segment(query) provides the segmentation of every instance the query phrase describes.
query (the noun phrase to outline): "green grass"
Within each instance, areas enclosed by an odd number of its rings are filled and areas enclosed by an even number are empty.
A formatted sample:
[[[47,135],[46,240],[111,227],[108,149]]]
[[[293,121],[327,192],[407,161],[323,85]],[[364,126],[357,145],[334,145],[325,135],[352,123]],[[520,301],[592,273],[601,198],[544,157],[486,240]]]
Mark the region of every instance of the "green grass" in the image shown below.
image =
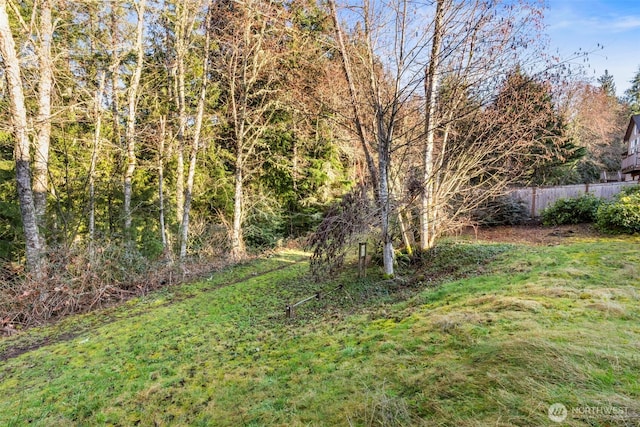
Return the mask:
[[[35,328],[0,342],[0,392],[0,425],[219,425],[223,426],[300,425],[389,425],[462,426],[557,425],[546,416],[549,405],[560,401],[570,410],[564,425],[579,426],[640,425],[640,238],[610,238],[578,241],[551,247],[514,246],[448,242],[425,261],[426,269],[411,277],[407,266],[402,280],[387,281],[372,266],[366,279],[356,279],[352,270],[330,281],[316,285],[306,275],[308,267],[304,253],[288,252],[225,270],[203,282],[170,288],[107,310],[70,318],[50,327]],[[295,319],[285,319],[284,306],[320,290],[329,290],[340,284],[344,289],[299,307]],[[602,413],[612,407],[625,410],[619,418]]]

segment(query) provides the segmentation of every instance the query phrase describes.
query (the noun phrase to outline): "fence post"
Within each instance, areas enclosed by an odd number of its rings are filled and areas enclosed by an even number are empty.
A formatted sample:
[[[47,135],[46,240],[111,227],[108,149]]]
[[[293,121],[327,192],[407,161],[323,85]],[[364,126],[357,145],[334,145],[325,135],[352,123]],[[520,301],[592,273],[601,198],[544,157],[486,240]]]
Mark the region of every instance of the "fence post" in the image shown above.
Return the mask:
[[[532,187],[532,194],[531,213],[531,218],[535,218],[536,216],[536,187]]]
[[[366,242],[362,243],[363,242],[359,243],[358,264],[358,277],[361,278],[366,277],[366,257],[367,253],[366,246]]]
[[[289,318],[293,318],[295,313],[294,314],[294,309],[291,305],[287,305],[286,308],[286,317]]]

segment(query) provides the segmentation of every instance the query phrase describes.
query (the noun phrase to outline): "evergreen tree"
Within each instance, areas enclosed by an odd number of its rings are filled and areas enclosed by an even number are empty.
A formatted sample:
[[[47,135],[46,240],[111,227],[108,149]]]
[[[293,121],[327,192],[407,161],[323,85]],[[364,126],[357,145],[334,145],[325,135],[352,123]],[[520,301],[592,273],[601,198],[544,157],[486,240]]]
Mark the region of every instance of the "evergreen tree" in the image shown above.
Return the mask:
[[[629,104],[632,114],[640,114],[640,67],[630,82],[633,85],[625,91],[625,101]]]
[[[506,79],[506,81],[496,100],[494,107],[507,125],[522,130],[515,136],[530,149],[513,158],[515,172],[521,174],[521,182],[530,185],[551,185],[572,183],[576,163],[586,155],[586,148],[578,146],[570,133],[566,122],[555,107],[549,86],[525,74],[519,67]],[[505,132],[499,126],[496,132]]]
[[[616,88],[614,80],[612,75],[606,69],[604,74],[597,79],[600,89],[610,96],[615,97],[616,95]]]

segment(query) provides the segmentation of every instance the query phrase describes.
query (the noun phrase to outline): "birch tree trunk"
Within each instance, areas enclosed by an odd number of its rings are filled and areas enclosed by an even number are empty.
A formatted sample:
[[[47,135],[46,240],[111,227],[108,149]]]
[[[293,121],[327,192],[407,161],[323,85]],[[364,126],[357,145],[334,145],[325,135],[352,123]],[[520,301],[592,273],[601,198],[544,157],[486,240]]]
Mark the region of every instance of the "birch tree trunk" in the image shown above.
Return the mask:
[[[185,59],[189,52],[189,40],[194,28],[195,19],[202,6],[200,1],[175,0],[174,4],[175,10],[175,59],[174,92],[175,102],[178,113],[176,184],[176,220],[181,231],[184,217],[185,195],[185,153],[187,134],[187,116]]]
[[[216,48],[212,53],[213,74],[220,82],[227,101],[226,113],[232,129],[232,144],[229,148],[234,151],[234,200],[232,224],[229,233],[232,258],[239,259],[245,256],[246,250],[243,238],[243,221],[245,213],[244,185],[262,160],[257,152],[265,134],[272,125],[274,113],[278,109],[275,101],[280,90],[276,83],[280,77],[276,68],[280,51],[276,47],[284,45],[284,32],[277,29],[267,17],[271,14],[279,14],[282,10],[278,4],[256,0],[239,4],[237,10],[230,11],[218,4],[212,13],[217,22],[212,27],[212,35],[216,41]]]
[[[386,153],[379,153],[379,181],[378,185],[380,218],[380,223],[383,247],[383,268],[385,276],[392,277],[394,274],[394,258],[393,245],[390,230],[390,216],[391,210],[389,194],[389,156],[388,149]]]
[[[160,119],[160,135],[158,151],[158,190],[159,218],[161,237],[163,247],[163,251],[167,249],[167,239],[165,221],[164,185],[164,160],[165,150],[166,128],[166,117],[162,116]]]
[[[140,79],[144,60],[143,43],[144,17],[146,0],[140,0],[136,7],[138,19],[137,24],[135,50],[137,57],[136,65],[131,80],[128,93],[128,110],[126,134],[127,150],[127,161],[124,179],[124,229],[127,239],[131,239],[130,231],[132,220],[131,204],[132,192],[132,181],[136,163],[136,145],[135,141],[136,133],[135,127],[136,115],[136,104]]]
[[[118,51],[120,42],[118,27],[118,15],[120,6],[118,0],[115,0],[111,6],[111,65],[111,102],[112,124],[112,142],[114,147],[120,147],[122,143],[120,120],[120,103],[119,94],[120,72],[120,65],[121,59]],[[109,230],[112,234],[118,229],[120,224],[119,215],[114,207],[113,198],[113,192],[110,184],[108,194]],[[120,172],[115,168],[113,179],[109,182],[116,182],[115,174]]]
[[[182,24],[178,23],[178,27],[176,33],[176,60],[177,64],[175,89],[176,97],[176,102],[178,109],[177,158],[176,195],[176,218],[179,225],[183,219],[184,199],[184,159],[185,137],[187,121],[185,94],[185,81],[184,52],[183,41],[181,41],[183,31],[180,30]]]
[[[436,13],[434,23],[434,30],[430,60],[425,77],[425,98],[426,102],[425,133],[425,149],[423,163],[423,187],[421,195],[420,238],[420,246],[422,250],[430,249],[435,241],[434,223],[436,212],[436,207],[433,200],[434,172],[434,152],[436,101],[438,90],[438,78],[444,9],[444,0],[437,0]]]
[[[100,145],[102,121],[102,111],[101,104],[104,92],[106,78],[105,73],[101,73],[99,80],[98,88],[96,92],[94,103],[94,142],[90,165],[89,174],[89,244],[91,258],[93,259],[95,243],[95,178],[98,154],[100,149]]]
[[[209,69],[209,61],[210,35],[208,26],[208,16],[205,26],[206,35],[205,39],[202,78],[202,85],[198,101],[195,125],[191,150],[189,166],[185,193],[183,215],[181,229],[181,237],[180,260],[186,259],[187,249],[190,212],[197,157],[204,113]]]
[[[2,56],[5,75],[8,84],[10,105],[10,111],[15,141],[14,153],[16,172],[16,182],[24,233],[26,249],[26,267],[36,281],[43,281],[46,276],[46,268],[44,256],[44,246],[40,234],[37,222],[31,179],[31,160],[29,139],[27,133],[27,116],[19,62],[6,8],[6,0],[0,0],[0,52]]]
[[[231,254],[234,259],[238,259],[244,256],[246,251],[242,234],[243,201],[243,167],[242,154],[238,151],[235,166],[236,164],[234,195],[234,208],[231,241]]]
[[[40,77],[38,84],[38,115],[36,121],[36,140],[34,157],[33,180],[34,206],[38,225],[42,228],[47,204],[49,153],[51,129],[51,96],[53,84],[53,66],[51,54],[51,48],[53,32],[52,18],[51,14],[56,2],[49,0],[43,0],[40,6],[39,42],[37,46],[37,53]]]

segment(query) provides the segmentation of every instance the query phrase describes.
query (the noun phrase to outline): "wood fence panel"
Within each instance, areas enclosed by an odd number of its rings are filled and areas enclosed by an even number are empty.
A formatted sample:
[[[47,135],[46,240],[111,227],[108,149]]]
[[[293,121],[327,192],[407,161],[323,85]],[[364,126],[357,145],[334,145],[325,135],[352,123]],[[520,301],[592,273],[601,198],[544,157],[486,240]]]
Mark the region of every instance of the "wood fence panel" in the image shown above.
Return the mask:
[[[532,218],[539,217],[543,209],[560,199],[565,198],[575,198],[587,193],[606,200],[610,200],[625,187],[639,184],[636,182],[629,181],[625,182],[618,182],[570,185],[549,187],[530,187],[513,189],[508,192],[509,195],[524,202],[528,209]]]

